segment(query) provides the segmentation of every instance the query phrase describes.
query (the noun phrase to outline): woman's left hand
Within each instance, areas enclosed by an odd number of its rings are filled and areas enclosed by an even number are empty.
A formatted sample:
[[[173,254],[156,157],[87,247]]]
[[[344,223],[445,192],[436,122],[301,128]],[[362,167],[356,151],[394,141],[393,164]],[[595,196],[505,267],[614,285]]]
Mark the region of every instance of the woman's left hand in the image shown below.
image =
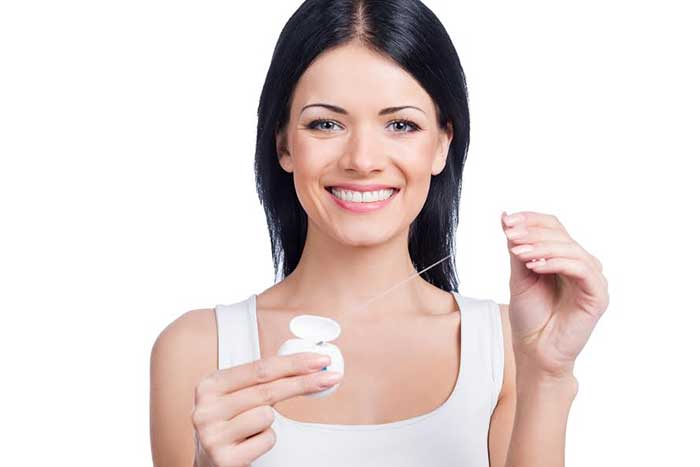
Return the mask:
[[[601,262],[575,242],[555,216],[529,211],[522,211],[509,216],[501,215],[501,223],[507,238],[511,264],[509,315],[516,363],[526,371],[548,376],[561,377],[572,376],[574,361],[584,346],[598,321],[607,307],[609,300],[607,279],[603,276]],[[528,245],[534,249],[526,251]],[[511,233],[519,234],[509,238]]]

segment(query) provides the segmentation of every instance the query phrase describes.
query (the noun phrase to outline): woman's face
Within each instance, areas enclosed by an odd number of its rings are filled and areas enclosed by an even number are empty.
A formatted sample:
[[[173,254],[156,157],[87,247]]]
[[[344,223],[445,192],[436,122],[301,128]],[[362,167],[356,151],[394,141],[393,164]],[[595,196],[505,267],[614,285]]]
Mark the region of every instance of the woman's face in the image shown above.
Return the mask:
[[[283,133],[277,136],[277,148],[281,168],[293,174],[296,194],[309,219],[310,228],[317,228],[344,244],[356,246],[381,243],[405,231],[421,210],[427,197],[432,176],[443,170],[452,134],[452,127],[443,132],[438,126],[435,106],[431,98],[413,77],[393,62],[359,45],[349,44],[325,52],[316,58],[301,77],[292,97],[289,122]],[[391,187],[395,189],[388,200],[382,201]],[[336,188],[344,185],[358,185],[351,188]],[[384,190],[369,185],[383,185]]]

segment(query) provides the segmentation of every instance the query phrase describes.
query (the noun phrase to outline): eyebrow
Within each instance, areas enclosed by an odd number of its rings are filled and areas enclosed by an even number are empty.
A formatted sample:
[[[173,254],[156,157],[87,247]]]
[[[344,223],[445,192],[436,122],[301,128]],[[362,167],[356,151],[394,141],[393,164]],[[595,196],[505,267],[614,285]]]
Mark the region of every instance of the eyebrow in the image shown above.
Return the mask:
[[[326,108],[337,113],[346,115],[348,114],[347,110],[337,106],[329,104],[321,103],[315,103],[304,106],[300,111],[300,114],[306,109],[310,107],[318,106]],[[378,114],[380,116],[393,113],[406,108],[412,108],[422,112],[425,114],[423,110],[415,106],[405,105],[407,106],[398,106],[385,108],[379,111]]]

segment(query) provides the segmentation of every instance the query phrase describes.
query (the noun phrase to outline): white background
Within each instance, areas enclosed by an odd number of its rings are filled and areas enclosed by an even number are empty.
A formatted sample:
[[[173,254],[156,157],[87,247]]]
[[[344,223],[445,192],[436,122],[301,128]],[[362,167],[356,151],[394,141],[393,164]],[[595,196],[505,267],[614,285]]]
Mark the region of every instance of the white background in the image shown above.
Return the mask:
[[[272,285],[274,277],[264,216],[254,188],[253,161],[258,98],[277,36],[299,2],[65,1],[22,1],[0,3],[0,289],[4,465],[149,466],[149,354],[158,332],[187,310],[241,300]],[[574,368],[580,387],[568,419],[566,466],[698,465],[698,248],[697,175],[699,113],[698,18],[687,1],[501,1],[427,1],[449,31],[462,61],[469,87],[472,141],[464,176],[457,258],[462,294],[508,302],[508,254],[499,221],[500,211],[532,210],[557,215],[577,242],[602,260],[611,295],[610,305]]]

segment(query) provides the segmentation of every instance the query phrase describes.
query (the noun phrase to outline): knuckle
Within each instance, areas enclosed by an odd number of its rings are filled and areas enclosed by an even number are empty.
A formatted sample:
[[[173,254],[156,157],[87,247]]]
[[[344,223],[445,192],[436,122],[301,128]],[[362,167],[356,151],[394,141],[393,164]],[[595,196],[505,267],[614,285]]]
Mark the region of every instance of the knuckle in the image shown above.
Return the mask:
[[[603,266],[602,267],[602,262],[595,256],[593,256],[593,259],[596,265],[596,266],[600,272],[602,272]]]
[[[298,381],[298,387],[299,391],[305,393],[311,391],[316,391],[320,387],[321,387],[320,383],[316,374],[312,374],[305,378],[300,378]]]
[[[216,446],[212,439],[211,435],[206,433],[201,433],[197,432],[197,440],[198,448],[201,448],[208,456],[216,452]]]
[[[563,223],[556,215],[551,215],[551,217],[556,226],[563,232],[568,236],[570,237],[568,232]]]
[[[592,280],[596,280],[600,275],[596,266],[594,265],[590,265],[590,263],[587,267],[587,271],[590,276]]]
[[[263,409],[263,414],[265,421],[266,424],[270,425],[274,422],[275,416],[273,409],[270,405],[263,406],[264,410]]]
[[[200,410],[196,408],[194,409],[193,409],[190,416],[191,422],[194,427],[198,429],[200,429],[204,422],[202,414]]]
[[[201,406],[196,406],[191,412],[190,418],[192,425],[199,433],[204,433],[211,420],[211,412],[203,409]]]
[[[255,381],[258,383],[264,382],[268,380],[270,373],[270,369],[268,363],[262,359],[258,359],[253,362],[253,369]]]
[[[195,395],[196,401],[208,395],[212,390],[215,384],[215,378],[216,378],[215,374],[211,374],[203,379],[196,385],[195,390]]]
[[[261,401],[262,405],[270,405],[274,402],[274,398],[272,389],[269,384],[260,384],[256,386],[256,390],[260,401]]]
[[[309,359],[302,355],[298,355],[293,359],[291,363],[293,371],[297,373],[305,372],[308,368],[309,364]]]
[[[201,383],[199,383],[195,388],[194,394],[195,398],[195,401],[200,401],[207,395],[208,391],[208,390],[205,384]]]

